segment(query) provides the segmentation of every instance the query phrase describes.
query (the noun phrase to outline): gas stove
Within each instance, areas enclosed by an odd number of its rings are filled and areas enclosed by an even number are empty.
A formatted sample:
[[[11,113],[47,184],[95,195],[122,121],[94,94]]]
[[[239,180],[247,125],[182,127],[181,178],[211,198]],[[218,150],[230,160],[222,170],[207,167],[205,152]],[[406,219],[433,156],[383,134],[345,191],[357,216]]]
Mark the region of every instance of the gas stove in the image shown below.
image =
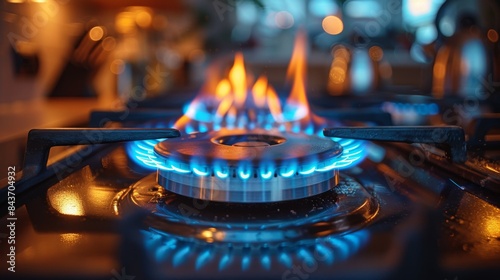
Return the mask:
[[[195,97],[183,112],[161,108],[162,103],[175,103],[175,99],[131,102],[126,110],[94,112],[90,117],[89,128],[59,129],[34,129],[29,133],[24,167],[21,172],[14,168],[2,187],[2,223],[8,226],[0,247],[8,258],[2,265],[2,274],[11,277],[45,279],[173,279],[254,278],[276,279],[413,278],[458,279],[496,276],[500,271],[500,170],[496,142],[485,136],[498,125],[498,116],[490,114],[475,118],[470,129],[427,121],[417,126],[395,126],[392,120],[403,108],[424,116],[437,116],[448,108],[446,101],[423,98],[425,102],[410,108],[419,97],[413,95],[369,98],[359,108],[340,106],[354,101],[346,96],[324,101],[313,109],[305,95],[303,61],[299,47],[292,57],[290,75],[293,79],[286,101],[262,76],[253,83],[245,71],[242,54],[237,54],[232,69],[212,88]],[[66,151],[48,163],[50,147],[70,146]]]

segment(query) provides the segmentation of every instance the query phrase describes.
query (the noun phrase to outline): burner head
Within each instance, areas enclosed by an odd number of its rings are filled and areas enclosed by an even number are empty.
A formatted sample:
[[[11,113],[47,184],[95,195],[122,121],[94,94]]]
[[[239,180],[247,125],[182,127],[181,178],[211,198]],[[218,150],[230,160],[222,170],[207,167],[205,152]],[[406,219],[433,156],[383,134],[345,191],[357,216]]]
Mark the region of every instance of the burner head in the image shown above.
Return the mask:
[[[232,202],[265,202],[289,200],[312,196],[326,191],[334,187],[338,181],[338,172],[332,167],[342,153],[342,146],[330,139],[298,133],[258,130],[222,130],[205,133],[196,133],[158,143],[155,147],[155,152],[164,167],[158,170],[158,183],[168,190],[183,195],[206,200]]]

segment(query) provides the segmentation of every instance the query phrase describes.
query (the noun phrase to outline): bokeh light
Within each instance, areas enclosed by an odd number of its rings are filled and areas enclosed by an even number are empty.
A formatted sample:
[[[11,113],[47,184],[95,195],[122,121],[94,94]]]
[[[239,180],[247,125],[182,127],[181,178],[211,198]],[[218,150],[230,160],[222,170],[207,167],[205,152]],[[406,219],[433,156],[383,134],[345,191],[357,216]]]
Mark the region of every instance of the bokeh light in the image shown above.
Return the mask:
[[[344,26],[342,21],[339,17],[331,15],[324,18],[322,22],[322,26],[325,32],[332,35],[336,35],[340,34],[343,30]]]

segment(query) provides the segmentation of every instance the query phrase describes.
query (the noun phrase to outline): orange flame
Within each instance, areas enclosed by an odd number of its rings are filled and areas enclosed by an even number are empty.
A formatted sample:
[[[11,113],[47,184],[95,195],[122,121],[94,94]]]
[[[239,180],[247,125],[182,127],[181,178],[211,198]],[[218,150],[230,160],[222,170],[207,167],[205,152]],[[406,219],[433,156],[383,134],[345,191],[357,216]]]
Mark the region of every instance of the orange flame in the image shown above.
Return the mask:
[[[233,88],[235,104],[236,106],[240,106],[244,105],[247,96],[247,92],[246,75],[243,56],[242,53],[238,52],[235,57],[234,64],[232,68],[229,73],[229,79]]]
[[[208,79],[202,90],[202,94],[197,97],[189,106],[185,115],[178,119],[173,126],[178,129],[183,129],[192,121],[202,123],[211,123],[230,126],[243,123],[250,124],[254,127],[283,124],[288,128],[292,122],[299,121],[301,125],[316,124],[324,120],[310,114],[305,85],[306,71],[306,36],[304,32],[300,32],[295,41],[295,46],[287,72],[287,79],[292,81],[291,90],[284,107],[280,102],[277,92],[270,84],[266,76],[260,76],[254,84],[252,75],[246,72],[242,53],[236,53],[233,65],[229,71],[227,78],[220,77],[214,65],[209,68]],[[265,116],[272,115],[271,121]]]
[[[258,108],[262,108],[265,106],[266,102],[266,91],[268,87],[268,82],[266,77],[265,76],[261,76],[256,82],[253,87],[252,90],[252,96],[255,104]]]
[[[216,112],[215,115],[217,118],[222,119],[231,108],[233,104],[234,98],[233,100],[233,96],[229,95],[223,99],[218,107]]]
[[[215,91],[217,99],[220,100],[227,96],[231,91],[231,86],[230,82],[226,79],[223,79],[218,83],[216,88]]]
[[[270,112],[273,117],[274,120],[279,123],[283,121],[283,117],[282,113],[281,106],[278,96],[275,90],[271,87],[270,86],[267,90],[267,101]]]
[[[306,70],[306,37],[303,31],[299,32],[295,41],[295,45],[291,60],[289,66],[287,70],[287,79],[292,79],[293,81],[291,92],[286,102],[285,109],[294,110],[299,106],[308,109],[304,111],[305,115],[309,114],[308,110],[309,106],[306,94],[305,82]]]

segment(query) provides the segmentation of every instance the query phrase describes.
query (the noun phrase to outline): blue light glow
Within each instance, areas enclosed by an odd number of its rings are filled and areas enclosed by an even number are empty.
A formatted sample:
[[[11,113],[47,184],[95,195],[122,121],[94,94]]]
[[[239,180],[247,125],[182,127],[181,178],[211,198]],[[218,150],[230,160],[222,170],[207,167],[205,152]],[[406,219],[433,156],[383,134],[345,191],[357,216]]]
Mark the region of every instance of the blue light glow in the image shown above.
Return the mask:
[[[403,0],[402,7],[402,15],[404,24],[408,26],[413,26],[413,27],[422,25],[426,23],[431,23],[435,18],[438,10],[445,0]]]
[[[430,116],[439,114],[439,106],[435,103],[414,103],[392,102],[384,102],[382,105],[382,110],[388,113],[393,114],[400,114],[405,115],[414,114],[424,116]]]
[[[292,260],[290,256],[287,253],[283,252],[279,255],[279,260],[286,268],[290,268],[292,265]]]
[[[267,270],[270,270],[271,268],[271,257],[270,259],[269,255],[265,255],[261,256],[261,263],[263,268]]]
[[[298,257],[302,259],[307,265],[311,265],[315,263],[315,260],[310,251],[309,251],[304,248],[303,248],[299,250],[298,251]]]
[[[309,2],[309,9],[312,14],[318,17],[323,17],[329,15],[335,14],[338,10],[338,6],[334,0],[312,0],[310,1]]]
[[[316,252],[318,253],[316,256],[317,259],[319,259],[319,261],[323,261],[327,263],[328,265],[332,265],[335,259],[334,256],[333,252],[326,247],[325,245],[321,244],[316,244]]]
[[[418,28],[415,35],[416,37],[416,41],[422,44],[429,44],[433,42],[437,37],[437,30],[434,24],[430,24]]]
[[[208,131],[208,127],[205,123],[201,123],[201,121],[199,124],[198,131],[204,133],[202,132],[206,132]]]
[[[372,84],[374,73],[373,75],[372,63],[369,56],[367,51],[363,50],[355,49],[352,58],[352,66],[351,70],[352,88],[355,93],[360,95],[366,93],[370,88]]]
[[[450,37],[454,34],[456,29],[454,20],[451,16],[447,15],[449,16],[444,16],[441,20],[438,25],[439,29],[444,36]]]
[[[355,1],[350,1],[346,3],[344,8],[347,15],[354,18],[374,18],[379,17],[382,13],[382,8],[380,4],[376,1],[372,0],[363,0],[365,1],[353,0]]]
[[[461,81],[460,93],[464,96],[473,96],[478,92],[484,92],[484,80],[477,77],[485,77],[487,74],[487,59],[486,48],[483,42],[478,39],[474,39],[465,43],[460,53],[461,59],[461,76],[460,83]]]
[[[188,125],[187,123],[185,130],[187,134],[191,134],[191,133],[195,132],[195,130],[190,122]]]
[[[244,255],[241,262],[241,267],[243,271],[245,271],[249,269],[251,261],[251,259],[250,255]]]
[[[309,123],[307,127],[304,129],[304,133],[308,134],[309,135],[313,135],[314,133],[314,125],[311,123]]]
[[[330,238],[327,238],[327,241],[335,248],[341,253],[339,254],[337,254],[339,258],[337,259],[345,259],[350,255],[349,246],[343,239],[337,238],[332,238],[334,237]]]
[[[288,121],[294,121],[299,120],[305,117],[309,114],[309,109],[305,106],[301,104],[286,104],[286,105],[283,110],[282,114],[284,119]]]
[[[213,116],[207,108],[203,102],[192,102],[194,103],[190,103],[185,106],[184,111],[185,115],[189,117],[191,119],[201,122],[212,119],[214,117]]]
[[[166,244],[164,244],[159,246],[158,249],[155,254],[155,260],[160,261],[164,261],[169,255],[169,253],[175,249],[175,243],[178,241],[174,239],[171,240],[164,243]],[[173,246],[172,244],[173,242]]]

